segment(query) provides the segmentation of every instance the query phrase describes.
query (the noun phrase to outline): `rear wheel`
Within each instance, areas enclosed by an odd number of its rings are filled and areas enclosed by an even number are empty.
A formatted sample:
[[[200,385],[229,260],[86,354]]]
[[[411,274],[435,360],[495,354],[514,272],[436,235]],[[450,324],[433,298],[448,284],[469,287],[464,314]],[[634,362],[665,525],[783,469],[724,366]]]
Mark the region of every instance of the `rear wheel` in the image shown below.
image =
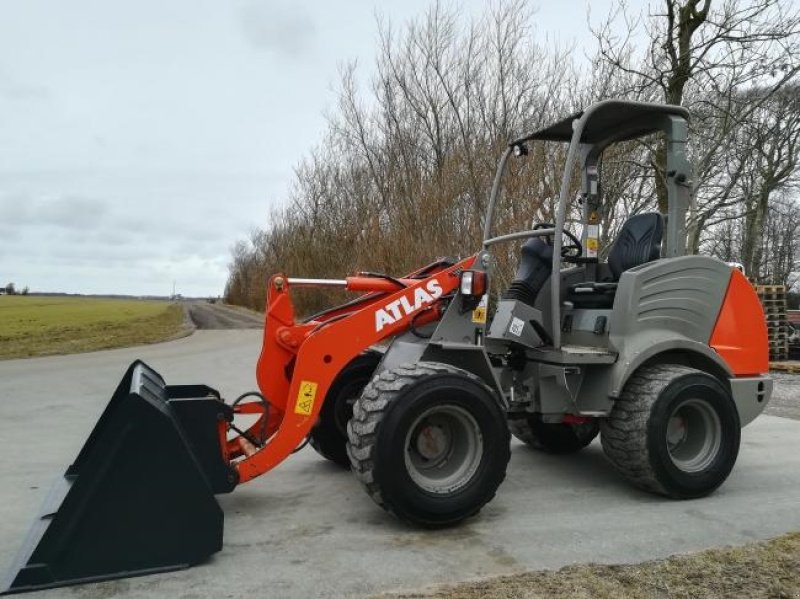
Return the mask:
[[[347,436],[347,423],[353,414],[353,405],[371,378],[381,359],[381,354],[371,351],[359,355],[340,372],[327,393],[316,424],[309,434],[309,443],[321,456],[345,468],[350,468],[350,463],[346,450]]]
[[[649,491],[677,498],[694,498],[709,494],[722,484],[731,472],[738,455],[740,440],[740,423],[737,410],[728,391],[717,378],[698,370],[678,365],[664,365],[642,368],[631,377],[608,417],[601,425],[601,439],[605,453],[617,469],[634,484]]]
[[[372,380],[354,407],[354,415],[348,426],[348,449],[353,471],[374,501],[403,520],[426,526],[443,526],[456,523],[478,512],[495,494],[504,477],[509,457],[509,434],[504,415],[491,389],[479,377],[445,364],[424,362],[385,371]]]
[[[565,454],[574,453],[589,445],[599,432],[599,423],[595,420],[579,424],[551,423],[543,423],[540,414],[524,414],[514,418],[510,418],[508,422],[510,431],[515,437],[527,444],[532,448],[553,454]]]

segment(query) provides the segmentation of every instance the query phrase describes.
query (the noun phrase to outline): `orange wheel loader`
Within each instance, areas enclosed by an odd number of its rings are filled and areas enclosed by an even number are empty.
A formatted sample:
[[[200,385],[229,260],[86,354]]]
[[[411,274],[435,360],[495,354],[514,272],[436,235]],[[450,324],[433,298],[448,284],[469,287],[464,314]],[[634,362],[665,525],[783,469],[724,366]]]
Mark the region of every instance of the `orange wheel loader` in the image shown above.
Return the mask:
[[[477,513],[494,496],[506,474],[511,433],[534,449],[561,454],[579,451],[599,435],[610,464],[641,489],[674,498],[698,498],[714,491],[730,474],[739,452],[740,430],[763,410],[771,394],[765,319],[756,294],[742,274],[719,260],[686,253],[686,217],[692,177],[686,151],[688,114],[682,107],[606,100],[539,131],[511,142],[501,158],[489,200],[481,249],[461,260],[441,260],[399,277],[367,272],[341,280],[303,279],[279,273],[269,278],[263,344],[257,364],[258,391],[226,404],[214,389],[201,385],[171,386],[141,361],[131,365],[78,457],[56,484],[2,588],[13,592],[162,571],[194,565],[222,547],[223,515],[214,497],[270,471],[308,440],[323,457],[352,470],[374,502],[403,521],[428,528],[452,525]],[[603,261],[597,257],[602,199],[598,165],[608,145],[656,133],[666,136],[668,214],[646,213],[629,217]],[[527,230],[494,235],[493,216],[509,159],[526,159],[528,143],[536,139],[569,143],[555,223],[540,223]],[[292,302],[292,290],[307,286],[343,288],[359,294],[354,300],[298,322]],[[513,283],[488,304],[494,247],[507,242],[524,242]],[[570,182],[576,166],[581,172],[580,232],[565,229]]]

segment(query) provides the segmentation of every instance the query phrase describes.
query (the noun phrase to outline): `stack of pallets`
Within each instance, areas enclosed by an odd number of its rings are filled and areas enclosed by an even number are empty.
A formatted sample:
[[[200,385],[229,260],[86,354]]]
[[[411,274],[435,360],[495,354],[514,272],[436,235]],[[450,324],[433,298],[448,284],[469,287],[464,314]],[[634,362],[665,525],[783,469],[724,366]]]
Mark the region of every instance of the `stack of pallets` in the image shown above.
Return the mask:
[[[763,307],[767,323],[770,353],[770,361],[782,361],[788,359],[788,341],[786,293],[785,286],[779,285],[756,285],[756,290]]]
[[[796,360],[788,361],[770,362],[770,370],[780,372],[791,374],[800,374],[800,361]]]

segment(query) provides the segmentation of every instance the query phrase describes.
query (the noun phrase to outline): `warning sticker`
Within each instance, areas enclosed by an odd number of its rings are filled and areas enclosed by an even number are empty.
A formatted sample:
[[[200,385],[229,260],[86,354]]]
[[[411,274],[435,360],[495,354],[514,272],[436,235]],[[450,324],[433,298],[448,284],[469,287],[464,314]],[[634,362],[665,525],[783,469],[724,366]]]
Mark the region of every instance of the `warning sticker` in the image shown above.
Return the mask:
[[[294,412],[296,414],[307,416],[311,415],[313,408],[318,385],[316,382],[308,381],[301,381]]]
[[[524,327],[524,321],[516,317],[514,317],[511,322],[508,329],[509,333],[515,336],[520,337],[522,334]]]
[[[478,324],[485,324],[487,319],[488,294],[484,294],[481,299],[477,307],[473,310],[472,315],[472,322]]]
[[[597,257],[597,253],[599,248],[599,244],[598,240],[599,234],[599,229],[598,225],[589,225],[587,228],[586,251],[587,257]]]

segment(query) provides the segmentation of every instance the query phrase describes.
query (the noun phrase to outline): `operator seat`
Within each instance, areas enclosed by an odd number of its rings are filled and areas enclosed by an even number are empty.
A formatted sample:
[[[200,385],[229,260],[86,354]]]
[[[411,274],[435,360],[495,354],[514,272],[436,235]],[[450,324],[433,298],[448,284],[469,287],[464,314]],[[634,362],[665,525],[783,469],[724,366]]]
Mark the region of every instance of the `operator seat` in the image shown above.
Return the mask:
[[[578,283],[568,287],[566,300],[573,303],[574,308],[612,309],[619,278],[628,269],[656,260],[660,257],[664,225],[664,220],[661,214],[654,212],[636,215],[626,220],[608,256],[608,264],[611,275],[610,280]]]
[[[612,277],[607,280],[598,282],[585,282],[569,286],[566,300],[572,302],[575,308],[611,309],[618,279],[625,270],[659,258],[664,225],[663,217],[658,213],[643,213],[629,218],[624,224],[616,241],[609,254],[608,263]],[[541,238],[531,238],[523,245],[519,264],[513,280],[509,288],[503,295],[503,299],[514,299],[533,306],[540,291],[552,273],[553,248]]]

